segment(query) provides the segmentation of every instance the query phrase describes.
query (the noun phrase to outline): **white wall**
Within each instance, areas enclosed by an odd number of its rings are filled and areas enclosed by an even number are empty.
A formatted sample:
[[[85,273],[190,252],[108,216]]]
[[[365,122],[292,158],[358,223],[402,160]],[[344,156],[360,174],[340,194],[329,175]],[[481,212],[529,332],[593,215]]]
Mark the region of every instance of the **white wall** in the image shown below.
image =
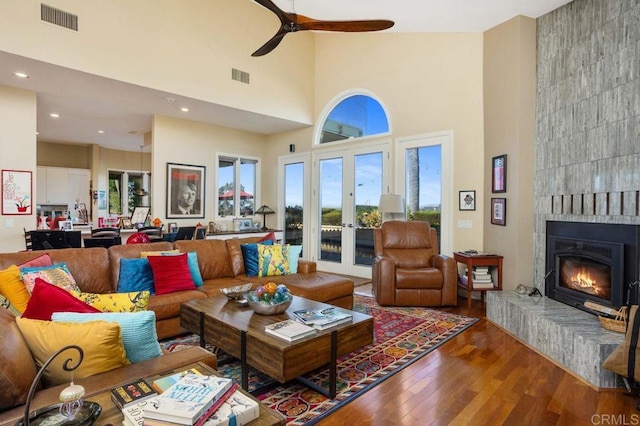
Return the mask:
[[[36,198],[36,137],[35,133],[36,125],[36,94],[30,91],[0,86],[0,139],[0,169],[32,171],[32,200]],[[35,208],[31,208],[32,215],[0,215],[0,252],[11,252],[25,249],[23,228],[32,229],[36,227]]]

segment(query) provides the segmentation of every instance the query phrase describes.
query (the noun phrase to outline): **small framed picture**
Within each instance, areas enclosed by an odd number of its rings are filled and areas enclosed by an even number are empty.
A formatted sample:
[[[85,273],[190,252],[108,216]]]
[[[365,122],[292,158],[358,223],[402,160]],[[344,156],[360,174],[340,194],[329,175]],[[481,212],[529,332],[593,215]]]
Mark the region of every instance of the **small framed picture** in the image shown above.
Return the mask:
[[[506,198],[491,198],[491,223],[497,225],[506,226]]]
[[[67,220],[65,221],[61,221],[59,222],[59,226],[60,230],[63,230],[68,231],[73,230],[73,223],[71,220]]]
[[[178,229],[178,226],[176,222],[170,222],[172,223],[168,223],[168,233],[176,233]]]
[[[473,211],[476,210],[476,190],[466,190],[464,191],[459,191],[459,210]]]
[[[120,221],[120,227],[123,229],[131,229],[132,227],[132,223],[130,218],[121,218]]]
[[[507,165],[507,155],[503,154],[492,158],[492,193],[502,193],[506,192]]]

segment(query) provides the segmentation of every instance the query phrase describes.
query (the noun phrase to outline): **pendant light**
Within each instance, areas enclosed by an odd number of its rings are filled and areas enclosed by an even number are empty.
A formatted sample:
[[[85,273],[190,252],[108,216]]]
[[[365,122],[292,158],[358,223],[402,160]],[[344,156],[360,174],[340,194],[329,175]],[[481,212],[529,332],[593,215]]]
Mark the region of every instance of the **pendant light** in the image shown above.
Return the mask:
[[[133,191],[136,196],[148,196],[149,194],[143,187],[143,151],[144,145],[140,145],[140,173],[141,181],[140,186],[137,190]]]

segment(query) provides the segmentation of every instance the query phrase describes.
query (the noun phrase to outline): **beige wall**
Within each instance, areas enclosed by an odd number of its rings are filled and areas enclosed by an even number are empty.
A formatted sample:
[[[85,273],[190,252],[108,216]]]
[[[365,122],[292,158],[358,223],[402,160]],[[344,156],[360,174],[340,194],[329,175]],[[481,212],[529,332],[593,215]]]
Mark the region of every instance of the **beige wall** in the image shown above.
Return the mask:
[[[151,204],[153,217],[159,217],[164,223],[171,222],[177,222],[179,226],[195,225],[198,221],[203,224],[216,220],[214,216],[215,203],[217,199],[217,189],[215,172],[216,168],[216,152],[245,155],[253,157],[267,158],[266,136],[190,121],[177,119],[161,116],[155,116],[153,124],[153,144],[152,158],[153,164]],[[202,166],[206,167],[205,172],[205,217],[200,219],[166,219],[166,171],[168,162]],[[272,186],[269,182],[263,179],[261,191]],[[262,167],[263,171],[270,166],[267,162],[263,160]]]
[[[60,167],[74,168],[91,169],[91,160],[92,150],[90,145],[67,144],[46,142],[37,142],[37,166]]]
[[[453,180],[453,225],[459,220],[472,220],[472,229],[454,229],[452,246],[455,250],[473,247],[482,249],[482,235],[483,207],[481,201],[474,212],[458,212],[457,195],[459,190],[475,189],[479,196],[483,188],[477,183],[483,180],[483,139],[482,34],[340,34],[320,34],[316,35],[315,102],[315,120],[331,100],[349,90],[361,89],[373,94],[382,102],[388,113],[393,139],[442,131],[453,130],[453,157],[454,161]],[[269,139],[270,153],[274,157],[287,154],[289,143],[296,143],[296,154],[312,150],[313,129],[305,129],[274,136]],[[395,185],[392,177],[391,188]]]
[[[89,73],[185,96],[303,123],[311,123],[313,110],[313,34],[306,32],[287,37],[275,51],[264,57],[254,58],[250,55],[275,34],[278,28],[277,18],[270,12],[253,1],[223,0],[189,0],[187,7],[181,0],[111,0],[99,3],[79,0],[47,0],[48,5],[78,15],[79,32],[40,21],[40,0],[2,0],[0,4],[0,50]],[[231,80],[231,67],[251,73],[251,84],[247,85]]]
[[[514,289],[520,283],[531,286],[533,277],[533,216],[535,92],[536,70],[536,23],[533,18],[517,17],[484,33],[484,101],[485,117],[484,204],[489,207],[491,197],[503,197],[507,199],[506,226],[492,225],[488,211],[484,222],[484,250],[504,255],[503,274],[503,289]],[[492,194],[490,165],[492,157],[507,153],[507,193]]]
[[[8,87],[0,86],[0,139],[0,169],[32,171],[32,200],[36,198],[36,183],[35,179],[36,161],[36,94],[32,92]],[[36,226],[35,208],[32,208],[32,215],[0,215],[0,252],[8,252],[24,250],[25,246],[23,232],[23,228],[30,229]]]

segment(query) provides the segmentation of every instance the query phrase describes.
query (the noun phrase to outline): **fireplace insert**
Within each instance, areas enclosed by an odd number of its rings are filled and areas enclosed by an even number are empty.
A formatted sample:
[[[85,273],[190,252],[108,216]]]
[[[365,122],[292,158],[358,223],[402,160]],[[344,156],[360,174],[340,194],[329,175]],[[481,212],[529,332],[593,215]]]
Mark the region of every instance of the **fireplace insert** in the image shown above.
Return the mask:
[[[594,313],[583,306],[586,301],[591,301],[604,306],[618,309],[627,303],[627,290],[630,284],[638,280],[638,241],[639,235],[638,226],[573,222],[547,222],[545,294],[549,297],[588,312]],[[637,303],[637,296],[634,291],[632,302]]]

